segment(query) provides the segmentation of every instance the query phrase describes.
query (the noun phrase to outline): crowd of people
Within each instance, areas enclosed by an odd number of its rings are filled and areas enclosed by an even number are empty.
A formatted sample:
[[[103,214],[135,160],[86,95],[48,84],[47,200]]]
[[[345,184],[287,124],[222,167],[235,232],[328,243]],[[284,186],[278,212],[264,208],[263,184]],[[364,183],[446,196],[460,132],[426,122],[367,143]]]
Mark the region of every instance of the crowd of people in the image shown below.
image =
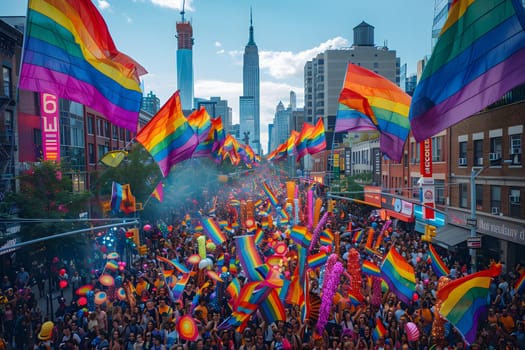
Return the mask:
[[[416,287],[413,301],[408,304],[401,302],[394,293],[383,287],[379,300],[374,300],[370,279],[363,275],[361,290],[363,300],[357,304],[351,302],[345,294],[351,281],[346,276],[341,276],[326,324],[322,333],[316,331],[316,314],[302,316],[299,306],[285,303],[285,319],[267,322],[259,310],[255,311],[242,327],[231,329],[220,326],[232,311],[229,294],[217,292],[217,281],[208,277],[196,266],[179,299],[172,298],[158,256],[185,263],[188,257],[198,252],[197,236],[192,229],[198,222],[188,221],[188,210],[210,210],[210,198],[199,198],[174,211],[169,223],[153,224],[141,233],[148,248],[147,256],[132,255],[132,263],[113,274],[133,287],[126,298],[117,298],[113,289],[107,301],[93,306],[79,305],[79,296],[74,293],[71,300],[60,297],[57,308],[51,315],[40,311],[38,300],[44,296],[40,290],[36,296],[32,287],[39,287],[40,278],[32,284],[33,276],[21,267],[14,280],[5,275],[0,287],[0,349],[48,349],[171,350],[216,349],[235,350],[330,349],[406,350],[445,349],[525,349],[525,306],[523,295],[512,288],[521,272],[520,266],[509,268],[491,283],[487,311],[479,321],[476,343],[466,344],[462,336],[453,326],[446,322],[442,338],[437,341],[433,329],[437,299],[438,278],[428,262],[429,243],[422,241],[420,234],[395,224],[378,248],[378,252],[386,252],[393,245],[415,269]],[[357,241],[346,230],[373,227],[378,233],[385,223],[370,207],[338,200],[326,225],[339,233],[341,238],[336,251],[334,246],[330,247],[344,264],[351,249],[357,250],[362,258],[380,264],[380,258],[367,252],[365,240]],[[88,275],[78,274],[80,267],[66,264],[62,267],[66,273],[73,291],[81,285],[92,284],[94,291],[108,289],[99,282],[95,266],[87,267]],[[467,257],[437,248],[443,261],[450,269],[450,279],[467,275],[470,271]],[[214,264],[203,269],[215,269],[219,274],[218,257],[226,252],[235,255],[234,236],[246,233],[241,226],[227,235],[227,240],[208,254]],[[291,250],[295,243],[284,233],[285,228],[274,225],[264,228],[264,238],[258,248],[263,257],[269,240],[284,241]],[[310,276],[308,290],[311,303],[319,302],[322,292],[323,269],[308,270]],[[216,220],[232,220],[229,202],[233,195],[224,189],[214,205]],[[183,315],[192,316],[198,331],[196,339],[190,341],[182,338],[176,323]],[[237,277],[242,284],[247,282],[247,275],[238,265],[236,271],[229,271],[223,288],[232,277]],[[406,326],[409,321],[418,327],[418,340],[409,339]],[[289,262],[282,266],[282,276],[291,276],[293,263]],[[382,322],[386,331],[378,336],[374,331],[378,319]],[[327,211],[326,201],[321,211]],[[260,225],[260,216],[255,218]]]

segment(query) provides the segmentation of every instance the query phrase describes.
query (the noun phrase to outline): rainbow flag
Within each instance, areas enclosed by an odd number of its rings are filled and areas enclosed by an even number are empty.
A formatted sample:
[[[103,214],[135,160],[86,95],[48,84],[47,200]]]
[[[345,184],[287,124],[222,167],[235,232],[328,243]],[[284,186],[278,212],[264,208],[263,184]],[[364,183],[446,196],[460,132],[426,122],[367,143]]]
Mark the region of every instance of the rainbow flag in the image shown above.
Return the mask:
[[[240,264],[249,281],[259,281],[264,279],[256,268],[263,264],[262,258],[257,250],[254,239],[254,235],[242,235],[240,236],[236,236],[235,239],[236,249]]]
[[[441,31],[439,38],[414,93],[410,110],[410,119],[413,135],[418,142],[428,138],[449,127],[471,116],[499,99],[507,92],[525,82],[525,46],[524,13],[522,1],[518,0],[498,1],[485,1],[459,0],[452,3],[447,20]]]
[[[188,274],[183,274],[181,278],[175,283],[175,285],[172,290],[173,299],[175,300],[179,300],[182,298],[183,292],[187,283],[190,278],[190,273],[186,273]]]
[[[362,265],[362,272],[370,276],[375,276],[380,277],[381,275],[381,271],[378,265],[368,260],[363,260]]]
[[[360,305],[363,301],[364,299],[360,292],[358,290],[357,294],[352,293],[350,292],[348,296],[350,303],[355,306]]]
[[[311,135],[312,135],[315,128],[311,123],[305,122],[304,121],[302,129],[296,141],[297,161],[298,161],[303,157],[308,154],[308,143],[310,136]]]
[[[254,240],[256,245],[258,245],[263,241],[264,235],[264,231],[262,229],[258,228],[257,228],[254,235]]]
[[[213,143],[213,132],[211,132],[211,121],[210,117],[205,108],[201,106],[199,110],[193,111],[187,118],[188,123],[192,128],[194,132],[197,136],[199,143],[195,149],[192,155],[194,157],[205,157],[210,155],[212,151]]]
[[[223,228],[227,226],[228,226],[228,221],[224,220],[220,220],[218,223],[221,228]]]
[[[412,302],[413,295],[415,291],[415,276],[414,269],[397,251],[395,247],[391,247],[381,266],[381,275],[388,285],[390,290],[395,293],[400,300],[408,305]]]
[[[498,276],[501,272],[501,264],[493,264],[489,269],[483,270],[473,274],[451,281],[437,292],[437,298],[442,301],[440,313],[444,318],[454,326],[463,337],[466,343],[471,344],[476,340],[478,321],[488,305],[489,287],[492,279]]]
[[[205,233],[211,240],[214,243],[218,246],[225,242],[226,241],[226,237],[215,220],[213,218],[209,217],[201,217],[200,220],[202,224]]]
[[[44,93],[48,93],[83,104],[101,113],[112,123],[136,133],[142,96],[139,76],[148,72],[128,56],[118,51],[113,41],[103,18],[91,1],[63,0],[30,0],[28,5],[26,33],[19,84],[19,88]]]
[[[394,83],[387,79],[365,68],[349,63],[347,69],[343,88],[339,97],[339,110],[336,116],[335,132],[372,130],[374,126],[380,133],[380,147],[382,152],[388,155],[388,157],[396,161],[401,159],[405,142],[408,136],[410,125],[408,117],[411,98]]]
[[[358,228],[357,233],[355,233],[353,239],[353,243],[359,243],[363,237],[363,235],[365,231],[364,227],[363,229],[359,230]]]
[[[372,333],[373,340],[376,341],[380,338],[384,338],[386,335],[387,330],[382,321],[380,318],[376,318],[376,325]]]
[[[238,298],[241,288],[240,282],[238,278],[234,277],[236,278],[233,278],[226,288],[226,290],[229,294],[231,298],[230,300],[235,300]]]
[[[116,261],[112,260],[108,260],[105,265],[105,269],[112,271],[116,271],[118,269],[118,265]]]
[[[311,239],[311,234],[308,230],[305,226],[294,225],[290,231],[290,239],[295,243],[301,246],[305,247],[309,247]]]
[[[335,239],[334,234],[332,230],[328,228],[328,229],[323,230],[320,235],[320,241],[321,245],[329,245],[333,244]]]
[[[321,251],[321,252],[314,254],[308,255],[307,260],[308,264],[311,269],[315,269],[325,265],[328,259],[328,255],[325,252]]]
[[[285,320],[286,316],[283,304],[279,296],[277,289],[271,289],[270,292],[266,298],[262,300],[259,306],[259,309],[265,321],[270,324],[279,320]],[[271,288],[265,287],[269,289]]]
[[[199,143],[198,138],[188,123],[182,112],[182,108],[179,93],[177,90],[172,96],[157,113],[139,132],[136,136],[136,140],[143,145],[157,163],[164,177],[168,175],[172,166],[184,160],[191,158],[193,152]]]
[[[278,206],[279,206],[277,197],[275,195],[269,186],[266,182],[263,182],[262,185],[264,193],[266,194],[272,206],[275,208]]]
[[[326,149],[326,141],[324,125],[323,118],[319,118],[311,134],[308,136],[306,148],[307,148],[308,154],[312,155],[320,152]]]
[[[438,278],[442,276],[447,276],[451,273],[450,272],[448,268],[444,263],[436,251],[432,244],[429,244],[429,256],[432,268],[438,277]]]
[[[295,146],[300,134],[296,130],[292,130],[289,137],[286,142],[286,152],[288,156],[293,156],[295,152]]]
[[[513,287],[514,291],[517,293],[524,287],[525,283],[525,270],[523,270],[523,271],[520,275],[520,276],[516,281]]]
[[[163,190],[163,186],[162,182],[160,182],[153,191],[151,195],[151,196],[155,198],[160,202],[162,203],[163,201],[164,195]]]

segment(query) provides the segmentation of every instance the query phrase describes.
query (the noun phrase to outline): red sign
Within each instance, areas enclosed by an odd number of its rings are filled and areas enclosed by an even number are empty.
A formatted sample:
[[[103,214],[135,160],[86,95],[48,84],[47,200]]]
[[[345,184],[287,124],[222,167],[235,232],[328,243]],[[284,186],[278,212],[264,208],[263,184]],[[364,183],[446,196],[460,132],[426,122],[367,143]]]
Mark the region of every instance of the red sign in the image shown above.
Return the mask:
[[[41,118],[43,158],[46,160],[60,161],[60,132],[59,121],[58,98],[54,95],[46,93],[40,93],[41,111]]]
[[[432,167],[432,139],[429,138],[424,140],[420,145],[421,160],[420,161],[420,171],[423,178],[433,178]],[[422,191],[423,197],[422,199],[424,207],[423,214],[424,219],[434,219],[435,216],[433,208],[435,207],[434,192],[434,184],[430,185],[422,185]]]
[[[423,177],[432,177],[432,140],[430,139],[425,139],[420,145],[421,160],[420,163],[420,172]]]
[[[380,187],[372,186],[365,186],[364,189],[364,200],[369,204],[380,208],[381,206],[381,191]]]

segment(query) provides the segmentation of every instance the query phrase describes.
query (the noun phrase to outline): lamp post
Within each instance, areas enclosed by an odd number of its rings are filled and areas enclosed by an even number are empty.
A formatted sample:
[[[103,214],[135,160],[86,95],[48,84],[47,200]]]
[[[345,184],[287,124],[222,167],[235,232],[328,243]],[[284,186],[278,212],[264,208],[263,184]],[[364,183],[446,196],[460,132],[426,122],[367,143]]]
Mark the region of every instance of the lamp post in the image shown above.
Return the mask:
[[[476,194],[476,186],[475,179],[484,169],[483,167],[479,168],[475,168],[473,167],[471,171],[470,180],[471,213],[471,217],[466,221],[470,226],[470,237],[473,238],[477,237],[477,224],[476,201],[477,201]],[[476,272],[477,270],[477,262],[476,249],[470,248],[469,252],[471,259],[471,273]]]

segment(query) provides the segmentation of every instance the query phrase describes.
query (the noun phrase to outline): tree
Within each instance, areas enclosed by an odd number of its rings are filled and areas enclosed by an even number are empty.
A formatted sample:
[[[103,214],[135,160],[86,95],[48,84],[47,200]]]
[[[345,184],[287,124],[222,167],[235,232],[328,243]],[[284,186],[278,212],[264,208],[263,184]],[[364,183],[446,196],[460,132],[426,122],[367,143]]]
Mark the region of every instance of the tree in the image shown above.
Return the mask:
[[[46,161],[38,164],[25,173],[19,176],[20,192],[10,194],[8,201],[18,207],[18,218],[33,219],[32,224],[22,224],[21,235],[27,241],[73,230],[86,226],[84,222],[59,222],[63,219],[78,219],[80,213],[86,211],[89,197],[89,193],[75,194],[72,190],[72,179],[68,176],[63,176],[64,170],[61,166],[53,162]],[[85,241],[82,237],[71,237],[63,239],[46,241],[43,248],[53,254],[57,254],[66,251],[72,252],[71,248],[78,247]],[[35,251],[34,247],[23,248],[28,252]]]

